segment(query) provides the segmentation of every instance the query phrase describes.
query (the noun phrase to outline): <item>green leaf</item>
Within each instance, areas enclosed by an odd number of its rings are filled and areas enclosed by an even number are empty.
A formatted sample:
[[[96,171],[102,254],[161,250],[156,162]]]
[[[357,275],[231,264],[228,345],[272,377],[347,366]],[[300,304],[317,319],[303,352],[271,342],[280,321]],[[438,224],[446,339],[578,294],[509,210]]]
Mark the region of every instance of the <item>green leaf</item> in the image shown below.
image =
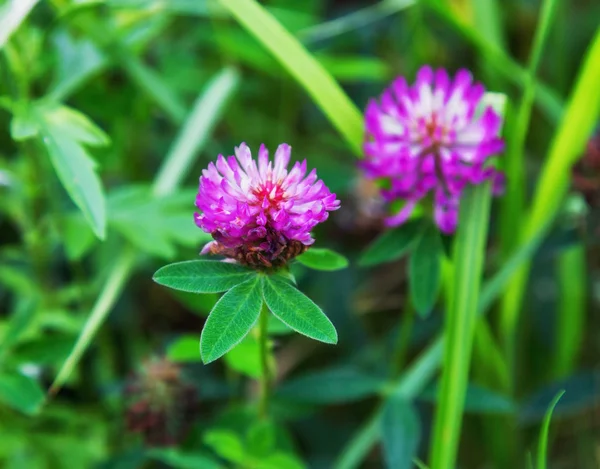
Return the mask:
[[[212,429],[205,433],[203,440],[206,445],[210,447],[220,456],[229,461],[236,463],[241,463],[245,462],[246,454],[243,443],[240,437],[231,431],[222,429]]]
[[[105,238],[106,224],[106,203],[100,180],[95,172],[96,164],[83,145],[104,145],[108,143],[108,139],[105,134],[92,123],[86,116],[64,106],[58,106],[38,105],[36,110],[42,139],[54,168],[63,186],[73,201],[80,209],[96,235],[101,239]]]
[[[29,108],[25,108],[21,106],[15,106],[15,112],[10,124],[10,129],[11,137],[16,141],[22,141],[36,136],[39,132],[39,125],[33,114]]]
[[[256,272],[236,264],[229,263],[218,261],[197,260],[193,261],[186,261],[167,265],[161,268],[154,274],[153,279],[156,283],[178,290],[194,293],[213,293],[226,291],[256,276]]]
[[[241,341],[251,329],[257,320],[262,306],[261,289],[261,282],[258,276],[254,276],[249,280],[232,288],[219,300],[209,315],[202,332],[200,342],[200,349],[203,362],[207,364],[219,358]]]
[[[412,460],[416,455],[421,435],[421,426],[419,416],[412,404],[404,399],[396,397],[392,397],[385,402],[381,419],[383,452],[386,463],[386,467],[396,469],[410,469],[412,466]]]
[[[186,335],[179,338],[171,344],[169,346],[167,350],[167,355],[168,359],[177,362],[197,362],[201,361],[199,346],[199,337],[195,335]]]
[[[62,221],[62,227],[63,241],[65,252],[69,260],[74,261],[82,259],[90,250],[94,245],[96,239],[93,232],[84,218],[76,211],[65,216]]]
[[[372,242],[363,253],[359,261],[359,265],[366,267],[397,260],[410,250],[411,250],[423,230],[424,225],[422,219],[409,220],[406,224],[386,231]]]
[[[476,414],[505,415],[513,414],[518,408],[511,399],[499,393],[474,384],[468,384],[466,392],[464,411],[468,413]],[[434,403],[436,402],[436,398],[439,393],[438,386],[433,386],[420,395],[419,398]]]
[[[419,315],[424,316],[428,315],[432,309],[437,299],[440,287],[441,273],[441,263],[444,255],[443,251],[443,247],[439,233],[434,225],[430,224],[425,230],[419,239],[411,255],[409,263],[409,277],[411,297],[413,303]]]
[[[0,402],[14,409],[29,415],[33,415],[39,411],[45,399],[45,395],[37,381],[29,377],[16,372],[14,373],[0,373]]]
[[[0,49],[2,49],[5,44],[13,33],[18,29],[21,24],[33,8],[38,2],[38,0],[9,0],[0,7]]]
[[[537,456],[537,469],[546,469],[547,467],[546,458],[547,460],[547,452],[549,429],[553,411],[565,391],[563,390],[558,393],[554,398],[551,403],[545,415],[540,434],[539,441],[538,451]]]
[[[363,125],[362,114],[343,91],[339,85],[324,68],[291,33],[284,28],[264,7],[252,0],[220,0],[220,2],[242,26],[248,30],[261,44],[275,56],[282,65],[306,90],[336,128],[346,140],[357,155],[362,155]]]
[[[281,280],[276,277],[264,277],[263,286],[264,299],[271,312],[287,325],[296,331],[313,339],[327,343],[333,344],[337,343],[337,333],[332,323],[318,306],[296,288]]]
[[[354,368],[344,367],[307,374],[284,382],[277,390],[277,396],[302,402],[325,404],[330,403],[350,402],[374,395],[380,391],[385,383],[383,379]]]
[[[251,466],[257,469],[306,469],[306,466],[294,455],[287,453],[277,452],[259,460],[255,461],[255,465]]]
[[[348,260],[343,256],[329,249],[315,248],[309,248],[306,252],[296,258],[297,261],[306,266],[315,270],[332,271],[343,269],[348,266]]]
[[[252,378],[257,379],[261,377],[262,369],[260,355],[260,348],[258,340],[252,334],[248,334],[238,345],[225,354],[224,359],[228,366],[237,371]]]
[[[270,420],[261,419],[253,423],[249,429],[246,436],[246,446],[251,454],[258,459],[262,460],[268,457],[270,453],[272,453],[275,448],[277,428]]]
[[[200,468],[205,469],[223,469],[223,466],[209,455],[195,451],[193,452],[184,452],[178,449],[172,448],[167,449],[152,449],[147,452],[148,457],[156,460],[168,465],[174,469],[196,469]]]

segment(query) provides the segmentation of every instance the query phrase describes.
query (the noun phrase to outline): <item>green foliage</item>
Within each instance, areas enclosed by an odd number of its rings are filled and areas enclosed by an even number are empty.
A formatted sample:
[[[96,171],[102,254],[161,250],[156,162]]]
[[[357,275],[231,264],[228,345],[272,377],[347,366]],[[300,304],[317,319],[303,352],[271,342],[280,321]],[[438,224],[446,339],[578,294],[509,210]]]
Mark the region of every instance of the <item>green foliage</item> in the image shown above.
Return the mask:
[[[228,263],[217,261],[201,260],[199,261],[186,261],[167,265],[159,269],[153,276],[153,280],[162,285],[178,290],[194,293],[212,293],[223,292],[229,290],[237,285],[252,279],[256,279],[256,272],[237,264]]]
[[[409,275],[411,299],[417,312],[422,316],[428,315],[432,309],[437,299],[439,290],[441,283],[441,265],[444,254],[440,235],[436,227],[431,224],[425,227],[417,241],[413,251],[410,257],[408,270]]]
[[[308,267],[316,270],[333,271],[343,269],[348,266],[348,260],[343,256],[331,250],[320,248],[310,248],[309,250],[296,258],[297,261]]]
[[[423,220],[417,219],[409,221],[405,224],[395,228],[387,230],[378,237],[370,244],[362,255],[359,262],[360,266],[371,266],[393,261],[398,259],[413,248],[424,228]]]
[[[0,205],[0,466],[8,469],[137,468],[144,466],[269,469],[391,467],[439,468],[435,461],[422,462],[430,445],[449,457],[460,438],[460,451],[452,467],[593,467],[594,440],[584,436],[599,393],[593,341],[598,331],[596,239],[598,213],[593,192],[569,196],[592,204],[574,212],[565,200],[580,184],[570,184],[598,118],[598,5],[546,0],[536,7],[496,0],[416,1],[250,0],[5,0],[0,2]],[[430,201],[423,199],[416,218],[395,229],[384,228],[385,211],[371,182],[363,179],[352,155],[363,156],[364,128],[362,111],[398,75],[412,83],[415,71],[425,63],[451,70],[468,67],[488,91],[483,102],[495,106],[511,103],[504,138],[507,150],[497,165],[508,170],[507,189],[488,215],[461,220],[457,235],[427,238]],[[226,155],[243,140],[253,149],[285,142],[294,146],[293,160],[306,161],[341,199],[343,207],[315,230],[316,244],[289,266],[269,275],[197,255],[211,238],[192,221],[199,175],[219,153]],[[493,310],[501,297],[502,309],[477,327],[472,367],[468,355],[474,318]],[[553,429],[562,443],[560,451],[550,451],[550,413],[556,418],[568,416],[570,425]],[[208,358],[222,357],[218,364],[203,366],[199,333],[210,331]],[[153,448],[152,438],[169,439],[169,449]],[[469,414],[469,425],[459,426],[462,413]],[[340,342],[331,348],[296,333],[329,343]],[[525,448],[535,448],[535,456],[527,461]],[[432,423],[430,407],[441,415]],[[485,251],[480,243],[486,228]]]
[[[294,287],[276,277],[263,277],[263,290],[264,300],[270,311],[285,324],[296,331],[313,339],[330,344],[337,344],[338,337],[335,327],[319,307],[307,297]]]
[[[278,388],[278,396],[282,398],[304,402],[322,404],[340,402],[349,402],[366,398],[377,393],[382,389],[384,382],[381,378],[352,367],[341,367],[308,374],[290,380]]]
[[[262,304],[261,292],[262,282],[257,275],[248,280],[233,287],[218,301],[211,312],[203,329],[200,341],[200,351],[203,362],[207,364],[219,358],[240,342],[250,330],[258,319]]]
[[[61,182],[73,201],[80,209],[96,235],[101,239],[105,238],[106,222],[106,203],[101,183],[96,173],[96,164],[84,146],[103,146],[109,143],[107,135],[97,127],[84,115],[68,107],[41,103],[27,107],[23,114],[17,113],[11,125],[11,132],[14,139],[18,141],[39,135],[47,150],[51,162]]]
[[[332,78],[293,36],[265,10],[257,3],[252,0],[219,0],[222,5],[269,50],[306,90],[346,140],[355,153],[360,154],[362,134],[362,118],[358,110]]]
[[[421,425],[419,416],[415,408],[408,402],[400,398],[392,398],[387,401],[384,407],[381,421],[382,427],[382,441],[385,460],[388,468],[409,469],[417,452],[421,436]]]
[[[45,396],[38,383],[35,379],[17,372],[5,373],[0,374],[0,402],[14,409],[27,414],[35,414],[39,411],[44,401]]]

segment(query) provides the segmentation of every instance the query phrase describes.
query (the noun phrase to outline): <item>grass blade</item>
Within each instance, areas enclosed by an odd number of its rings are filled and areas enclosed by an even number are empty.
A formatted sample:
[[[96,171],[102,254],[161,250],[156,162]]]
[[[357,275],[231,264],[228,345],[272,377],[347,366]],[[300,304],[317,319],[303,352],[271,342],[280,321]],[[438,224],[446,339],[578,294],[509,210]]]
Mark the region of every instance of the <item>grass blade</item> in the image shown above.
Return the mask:
[[[538,234],[540,228],[546,225],[557,213],[569,187],[571,167],[582,153],[600,114],[600,88],[597,84],[600,80],[600,28],[598,28],[585,57],[566,109],[563,120],[554,137],[536,189],[531,209],[525,219],[521,242],[526,243]],[[506,351],[514,350],[513,340],[530,267],[526,262],[516,274],[503,299],[501,333]]]
[[[135,257],[133,250],[128,250],[118,257],[116,262],[113,266],[104,285],[80,334],[72,350],[60,370],[49,390],[49,394],[55,394],[64,384],[88,347],[91,343],[93,338],[111,310],[123,289],[131,271],[134,265]]]
[[[443,358],[444,348],[442,337],[438,336],[419,356],[397,381],[391,386],[390,394],[403,396],[408,399],[416,397],[433,378]],[[481,289],[478,305],[478,316],[485,314],[502,292],[513,276],[515,272],[531,258],[543,240],[550,223],[547,223],[534,238],[518,249],[494,276],[486,281]],[[380,437],[379,424],[379,419],[381,415],[381,408],[377,408],[372,416],[348,443],[334,466],[334,469],[354,469],[360,466],[361,462]]]
[[[226,103],[233,93],[239,83],[239,75],[236,70],[227,67],[217,74],[206,86],[197,99],[189,116],[179,134],[176,138],[155,179],[153,190],[156,195],[167,195],[177,187],[188,172],[194,156],[206,142],[207,138],[211,134],[223,111]]]
[[[548,438],[549,430],[552,414],[558,402],[565,392],[566,391],[562,390],[555,396],[550,405],[545,415],[540,434],[540,436],[537,457],[537,469],[546,469],[547,467],[546,461],[547,455]]]
[[[482,37],[475,28],[457,19],[444,3],[433,0],[426,0],[425,4],[442,18],[453,28],[480,51],[482,57],[486,59],[496,72],[506,79],[521,87],[525,85],[528,76],[526,69],[516,62],[506,53],[499,48]],[[538,81],[535,91],[535,100],[551,122],[557,123],[561,120],[563,113],[563,103],[555,91]]]
[[[506,176],[511,188],[502,199],[501,223],[502,227],[502,234],[501,238],[505,256],[512,250],[518,241],[518,231],[513,228],[520,225],[525,207],[525,145],[536,89],[536,76],[543,50],[548,37],[551,23],[556,15],[558,0],[545,0],[542,5],[539,21],[535,34],[521,100],[514,116],[511,120],[510,132],[507,138],[507,151],[503,161]]]
[[[434,432],[431,450],[431,469],[454,469],[457,452],[471,358],[471,352],[476,321],[479,291],[485,259],[485,249],[489,218],[491,195],[489,183],[475,187],[468,187],[461,201],[458,231],[455,243],[453,262],[455,271],[452,298],[448,309],[444,334],[445,346],[445,358],[438,400],[438,408],[435,419]]]
[[[348,143],[357,156],[362,155],[363,125],[362,114],[343,91],[339,85],[324,69],[297,39],[286,30],[272,15],[254,0],[220,0],[221,4],[225,6],[241,25],[249,31],[265,48],[271,52],[288,72],[301,84]]]
[[[376,4],[359,9],[341,17],[306,28],[298,32],[299,37],[303,43],[309,44],[329,39],[362,27],[365,27],[386,17],[394,14],[415,4],[417,0],[383,0]]]

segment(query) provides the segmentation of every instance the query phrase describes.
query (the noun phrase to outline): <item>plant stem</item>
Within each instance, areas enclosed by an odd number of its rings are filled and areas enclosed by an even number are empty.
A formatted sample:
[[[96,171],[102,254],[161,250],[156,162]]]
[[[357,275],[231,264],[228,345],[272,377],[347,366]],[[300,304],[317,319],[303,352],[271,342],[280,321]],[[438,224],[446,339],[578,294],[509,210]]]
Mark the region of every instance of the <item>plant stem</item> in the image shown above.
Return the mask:
[[[269,405],[271,382],[271,374],[269,353],[268,324],[269,310],[266,304],[263,304],[259,318],[259,326],[258,330],[259,334],[259,342],[261,366],[260,394],[259,401],[259,415],[263,418],[267,418]]]

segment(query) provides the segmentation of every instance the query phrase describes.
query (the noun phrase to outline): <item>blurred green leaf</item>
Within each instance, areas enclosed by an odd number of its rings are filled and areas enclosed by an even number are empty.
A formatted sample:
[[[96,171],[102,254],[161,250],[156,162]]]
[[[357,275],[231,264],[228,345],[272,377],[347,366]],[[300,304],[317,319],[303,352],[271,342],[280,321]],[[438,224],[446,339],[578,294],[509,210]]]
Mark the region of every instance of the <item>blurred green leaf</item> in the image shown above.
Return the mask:
[[[19,27],[33,8],[38,2],[38,0],[7,0],[4,4],[0,6],[0,49],[2,49],[11,36]]]
[[[14,116],[10,124],[10,129],[11,137],[16,141],[20,141],[35,137],[39,132],[39,124],[32,112],[31,109],[17,105],[13,107]]]
[[[371,396],[381,391],[385,383],[384,379],[351,367],[341,367],[332,369],[309,373],[286,381],[277,389],[277,396],[281,398],[292,399],[302,402],[324,404],[350,402]]]
[[[363,253],[359,261],[359,265],[364,266],[371,266],[396,260],[400,258],[412,248],[417,241],[425,226],[422,219],[411,220],[401,226],[387,230],[373,241],[366,249]]]
[[[275,438],[278,430],[272,421],[266,419],[262,419],[253,423],[246,435],[246,446],[251,454],[255,457],[261,460],[268,458],[269,454],[273,452],[275,448]]]
[[[156,283],[178,290],[194,293],[214,293],[226,291],[233,287],[256,277],[256,272],[237,264],[228,263],[219,261],[198,260],[196,261],[186,261],[167,265],[161,268],[154,274],[153,279]]]
[[[13,355],[16,360],[21,363],[32,363],[38,365],[57,365],[63,362],[69,354],[75,342],[76,337],[70,336],[58,335],[54,335],[49,337],[42,337],[38,339],[27,341],[19,344],[13,351]]]
[[[261,289],[261,278],[254,276],[248,280],[231,288],[217,303],[209,315],[202,332],[200,342],[200,349],[203,362],[207,364],[219,358],[240,342],[246,335],[257,321],[262,306]]]
[[[240,437],[231,431],[219,429],[211,429],[205,433],[203,440],[206,445],[210,447],[221,457],[229,461],[240,464],[246,462],[246,452]]]
[[[410,256],[408,271],[410,286],[411,299],[416,310],[420,316],[425,317],[430,313],[437,300],[441,282],[441,265],[444,254],[443,246],[441,240],[440,234],[437,229],[433,224],[429,224],[422,233],[420,237],[416,242],[415,246]]]
[[[225,469],[222,465],[210,455],[199,452],[186,452],[179,449],[171,448],[167,449],[151,449],[146,453],[148,457],[166,464],[175,469]]]
[[[337,343],[337,333],[332,323],[318,306],[296,288],[274,276],[268,276],[263,278],[263,289],[264,299],[270,311],[284,323],[296,331],[302,334],[319,341],[331,344]]]
[[[253,334],[248,334],[243,340],[228,352],[225,354],[224,359],[228,366],[238,372],[255,379],[259,379],[262,373],[262,367],[260,357],[260,347],[257,339]]]
[[[465,412],[475,414],[504,415],[510,415],[517,411],[517,407],[514,401],[508,397],[492,390],[470,383],[467,386],[464,408]],[[439,394],[439,386],[433,386],[420,395],[420,398],[432,403],[436,402],[437,395]]]
[[[30,295],[29,295],[18,301],[14,310],[8,319],[8,323],[0,342],[0,360],[2,360],[7,352],[11,349],[13,345],[18,343],[22,335],[35,317],[36,309],[38,305],[37,299]]]
[[[52,38],[57,56],[57,64],[55,68],[55,75],[51,86],[47,93],[49,99],[57,102],[63,99],[80,86],[89,78],[100,72],[103,68],[107,66],[108,61],[104,54],[95,46],[93,42],[86,38],[75,38],[70,34],[64,30],[60,30],[55,33]]]
[[[305,469],[306,467],[298,458],[290,454],[282,453],[274,453],[254,462],[256,469]]]
[[[171,343],[167,349],[167,358],[175,362],[197,362],[201,361],[199,336],[195,335],[184,335]]]
[[[66,254],[69,260],[74,261],[82,259],[90,250],[94,246],[96,239],[93,232],[83,217],[76,213],[71,213],[63,217],[62,222],[62,229],[61,233],[63,236],[62,243],[63,241]]]
[[[317,248],[311,248],[296,258],[297,261],[306,266],[315,270],[332,271],[343,269],[348,266],[348,260],[343,256],[329,249]]]
[[[3,371],[0,375],[0,402],[14,409],[29,415],[33,415],[39,411],[45,399],[45,395],[36,380],[30,377],[17,372],[9,373]]]
[[[381,419],[383,451],[387,469],[410,469],[414,458],[417,452],[421,436],[421,426],[419,416],[415,408],[407,401],[401,398],[393,397],[386,401]]]
[[[106,222],[106,203],[100,180],[95,172],[96,164],[83,145],[106,145],[109,141],[105,133],[97,127],[84,115],[72,109],[62,106],[45,105],[41,104],[37,106],[34,112],[40,128],[40,133],[51,161],[63,186],[73,201],[80,209],[96,235],[101,239],[105,238]]]

